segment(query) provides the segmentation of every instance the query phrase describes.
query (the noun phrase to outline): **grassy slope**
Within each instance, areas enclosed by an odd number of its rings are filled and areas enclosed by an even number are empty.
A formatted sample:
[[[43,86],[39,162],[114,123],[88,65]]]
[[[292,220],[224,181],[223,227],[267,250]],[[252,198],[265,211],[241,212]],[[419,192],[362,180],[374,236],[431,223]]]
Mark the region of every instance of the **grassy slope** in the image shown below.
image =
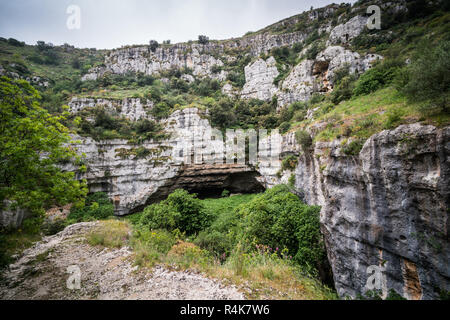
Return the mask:
[[[82,71],[79,69],[75,69],[72,65],[73,60],[78,58],[81,66],[88,64],[92,65],[96,63],[103,62],[103,57],[104,51],[91,51],[88,49],[73,49],[73,51],[67,52],[61,47],[55,47],[55,50],[60,58],[58,64],[54,65],[44,64],[40,64],[30,61],[30,58],[34,55],[39,55],[39,52],[35,46],[26,45],[22,47],[16,47],[0,40],[0,64],[7,67],[9,63],[17,61],[24,63],[32,74],[34,76],[38,76],[56,82],[64,80],[70,80],[76,78],[80,78]]]

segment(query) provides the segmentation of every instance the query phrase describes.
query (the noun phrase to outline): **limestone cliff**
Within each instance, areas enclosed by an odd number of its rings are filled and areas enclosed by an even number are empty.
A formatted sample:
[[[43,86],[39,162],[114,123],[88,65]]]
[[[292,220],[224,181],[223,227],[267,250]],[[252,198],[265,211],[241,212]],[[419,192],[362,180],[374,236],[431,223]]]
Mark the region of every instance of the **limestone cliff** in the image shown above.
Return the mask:
[[[296,178],[295,189],[303,195],[308,203],[322,205],[321,223],[327,246],[329,260],[333,270],[336,288],[341,297],[348,296],[354,297],[367,291],[366,286],[369,276],[366,269],[372,265],[380,267],[383,276],[382,291],[385,296],[391,288],[409,299],[438,299],[441,290],[449,290],[450,282],[448,233],[449,227],[448,219],[450,171],[450,126],[443,129],[417,124],[401,126],[394,130],[382,132],[371,137],[365,144],[359,156],[348,156],[343,153],[340,141],[329,143],[317,143],[312,152],[300,153],[298,166],[294,173]],[[298,148],[284,140],[286,149],[298,154]]]
[[[406,125],[374,135],[366,143],[358,156],[344,155],[342,141],[318,142],[311,151],[303,152],[292,133],[282,137],[281,155],[294,154],[299,155],[298,166],[294,172],[286,172],[280,177],[279,173],[281,165],[259,160],[256,167],[246,165],[208,164],[201,159],[194,159],[193,152],[198,146],[195,141],[211,131],[211,126],[198,109],[186,109],[175,112],[166,122],[169,132],[177,133],[168,141],[144,144],[138,147],[151,150],[150,154],[141,158],[134,152],[137,147],[120,140],[97,142],[87,138],[77,147],[87,155],[88,172],[82,177],[87,179],[92,192],[99,191],[107,192],[114,201],[117,215],[129,214],[141,209],[150,202],[163,199],[171,192],[180,187],[208,195],[208,191],[228,189],[236,192],[257,191],[281,183],[286,183],[291,174],[295,175],[295,191],[308,203],[322,206],[321,223],[334,276],[337,290],[341,297],[366,293],[367,267],[374,265],[383,269],[383,295],[392,289],[410,299],[430,299],[439,297],[439,289],[449,290],[450,276],[448,265],[448,226],[450,137],[450,127],[442,129],[418,124]],[[270,145],[274,138],[269,136],[266,142]],[[224,142],[216,141],[220,146]]]

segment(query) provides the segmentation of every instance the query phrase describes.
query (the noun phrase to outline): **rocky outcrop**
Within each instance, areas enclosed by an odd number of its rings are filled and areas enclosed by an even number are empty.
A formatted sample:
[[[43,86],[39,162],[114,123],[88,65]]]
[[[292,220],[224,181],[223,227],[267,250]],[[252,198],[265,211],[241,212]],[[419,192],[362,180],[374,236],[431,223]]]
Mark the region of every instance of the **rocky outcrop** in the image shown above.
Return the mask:
[[[224,65],[223,61],[230,62],[236,57],[226,55],[225,52],[230,50],[247,51],[249,55],[256,56],[270,52],[273,48],[287,46],[292,46],[297,43],[303,43],[309,34],[302,32],[297,32],[282,34],[274,34],[267,32],[246,36],[239,39],[233,39],[217,42],[211,42],[205,45],[194,43],[181,43],[170,46],[159,47],[155,51],[151,51],[149,46],[140,46],[123,48],[110,51],[106,57],[103,66],[98,66],[91,69],[82,78],[83,81],[96,80],[106,74],[116,74],[137,73],[149,75],[155,75],[160,74],[165,71],[191,69],[194,77],[199,78],[207,77],[221,81],[226,80],[228,73],[222,69],[220,72],[214,72],[213,67],[221,67]],[[193,79],[189,77],[189,83]]]
[[[349,73],[353,74],[358,73],[363,73],[372,67],[372,63],[383,58],[383,57],[377,54],[368,54],[362,57],[361,57],[359,53],[348,50],[340,46],[329,46],[324,51],[320,52],[316,58],[316,66],[321,64],[325,67],[317,68],[316,75],[322,75],[323,80],[328,82],[324,85],[327,86],[328,84],[332,85],[334,81],[334,77],[336,70],[344,67],[348,67]]]
[[[313,74],[314,60],[305,60],[294,67],[294,68],[282,84],[282,90],[278,94],[278,101],[281,106],[287,105],[294,102],[299,101],[305,101],[309,100],[311,96],[315,91],[319,91],[317,87],[316,77]]]
[[[292,46],[297,43],[301,43],[305,41],[308,35],[307,33],[303,32],[297,32],[282,34],[272,34],[268,32],[244,37],[242,39],[230,42],[227,45],[228,47],[241,49],[248,50],[252,56],[257,56],[263,53],[266,54],[274,48],[286,46]]]
[[[18,207],[16,207],[12,201],[5,200],[3,203],[3,207],[0,211],[0,228],[11,229],[16,229],[20,227],[22,223],[26,218],[31,216],[31,211]]]
[[[233,98],[239,95],[239,90],[233,87],[232,84],[228,83],[226,83],[222,88],[222,90],[221,90],[223,94]]]
[[[146,99],[145,100],[138,98],[126,98],[122,100],[113,99],[93,98],[80,98],[74,97],[69,103],[69,111],[75,114],[87,108],[94,108],[102,106],[111,113],[119,115],[132,121],[136,121],[140,119],[148,119],[152,118],[149,113],[153,107],[153,101]]]
[[[382,56],[375,54],[371,54],[361,57],[359,53],[350,51],[340,46],[330,46],[318,54],[315,60],[304,60],[292,69],[288,76],[283,82],[279,91],[275,90],[278,100],[279,106],[284,106],[297,101],[308,101],[314,92],[328,92],[334,89],[334,80],[336,71],[343,67],[347,67],[350,74],[363,73],[372,67],[372,63],[383,58]]]
[[[157,48],[154,53],[148,46],[144,46],[120,49],[111,51],[105,58],[104,67],[98,67],[91,69],[89,73],[82,78],[82,80],[95,80],[107,73],[118,74],[135,73],[139,73],[147,75],[160,74],[165,71],[191,69],[194,76],[199,77],[208,77],[222,81],[227,77],[226,72],[215,73],[211,70],[215,66],[223,66],[223,62],[210,54],[206,53],[212,50],[212,48],[195,44],[191,45],[179,44],[167,48],[165,47]]]
[[[274,95],[278,92],[278,88],[274,84],[274,79],[280,74],[276,66],[276,62],[273,57],[269,57],[266,61],[262,59],[259,59],[253,63],[245,67],[245,74],[246,82],[243,89],[241,93],[241,98],[248,99],[253,98],[262,100],[267,101],[271,100]]]
[[[224,158],[213,159],[213,164],[206,164],[206,156],[194,158],[194,154],[201,154],[200,149],[224,150],[222,140],[211,141],[206,145],[202,140],[205,136],[212,137],[212,129],[208,121],[198,109],[193,108],[175,111],[163,124],[167,132],[171,135],[170,139],[163,141],[150,141],[137,145],[130,144],[125,140],[94,141],[90,138],[74,137],[80,142],[74,146],[80,154],[85,154],[86,173],[79,173],[77,179],[87,179],[90,192],[106,192],[114,202],[116,215],[126,215],[140,210],[150,203],[163,199],[177,188],[184,188],[198,194],[220,196],[221,192],[225,189],[235,193],[256,192],[264,189],[257,179],[259,175],[254,169],[246,165],[219,164]],[[72,166],[67,166],[65,170],[74,170]]]
[[[5,300],[165,300],[181,300],[185,299],[204,300],[240,300],[246,298],[242,292],[244,288],[238,288],[215,279],[210,279],[194,271],[176,271],[160,266],[150,269],[140,268],[133,263],[134,252],[129,246],[128,237],[123,238],[123,246],[119,248],[107,248],[100,246],[90,246],[87,240],[92,232],[105,232],[106,228],[112,229],[107,222],[86,222],[71,225],[56,235],[45,237],[30,248],[24,251],[22,255],[2,273],[2,280],[0,284],[0,299]],[[70,289],[69,284],[76,286],[75,276],[81,275],[79,289]],[[120,225],[131,234],[132,230],[128,230],[127,224]]]
[[[381,270],[381,289],[385,297],[391,288],[408,299],[439,299],[440,290],[449,291],[450,287],[448,220],[450,169],[450,127],[442,129],[418,124],[401,126],[391,131],[384,131],[371,137],[365,144],[358,157],[348,156],[343,153],[341,142],[317,143],[313,151],[305,153],[299,151],[289,137],[283,140],[283,151],[301,155],[295,172],[296,182],[295,187],[308,203],[322,206],[321,223],[334,276],[336,289],[341,297],[349,296],[354,297],[369,290],[367,284],[370,275],[366,269],[370,266],[375,266]],[[277,178],[274,171],[270,172],[274,184],[285,181],[292,172],[286,172],[281,179]]]
[[[329,39],[327,45],[337,44],[344,44],[348,43],[353,39],[359,35],[363,31],[367,24],[368,18],[361,16],[355,16],[347,22],[343,24],[337,26],[331,31]]]

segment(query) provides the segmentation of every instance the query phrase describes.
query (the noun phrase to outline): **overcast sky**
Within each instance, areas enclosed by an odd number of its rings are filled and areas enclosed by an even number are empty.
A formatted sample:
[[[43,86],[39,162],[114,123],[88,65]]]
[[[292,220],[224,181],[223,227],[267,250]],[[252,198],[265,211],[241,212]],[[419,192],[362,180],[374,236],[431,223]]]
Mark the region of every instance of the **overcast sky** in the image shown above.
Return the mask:
[[[241,36],[250,31],[255,31],[283,19],[310,9],[311,5],[318,8],[334,2],[339,3],[339,0],[175,0],[0,0],[0,37],[13,37],[32,45],[39,39],[59,45],[67,42],[78,47],[115,48],[123,45],[140,44],[147,44],[150,39],[163,40],[170,39],[172,43],[196,40],[199,34],[204,34],[213,39],[224,39]],[[81,28],[71,30],[66,26],[70,14],[65,13],[70,5],[78,5],[81,13]],[[348,0],[344,2],[355,2]]]

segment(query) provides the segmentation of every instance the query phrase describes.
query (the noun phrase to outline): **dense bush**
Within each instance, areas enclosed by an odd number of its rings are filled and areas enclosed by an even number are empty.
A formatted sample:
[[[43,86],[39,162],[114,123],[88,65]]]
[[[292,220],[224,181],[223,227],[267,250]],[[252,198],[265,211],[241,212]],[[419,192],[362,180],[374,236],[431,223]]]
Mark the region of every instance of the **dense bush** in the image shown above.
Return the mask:
[[[358,139],[350,142],[348,145],[344,146],[342,150],[344,153],[345,154],[349,156],[355,156],[359,155],[360,151],[361,151],[365,141]]]
[[[309,133],[303,130],[298,130],[295,134],[296,141],[300,144],[304,152],[308,151],[311,147],[313,142],[311,137]]]
[[[151,113],[155,118],[160,120],[161,119],[166,118],[170,115],[171,107],[165,102],[159,102],[152,108]]]
[[[297,263],[303,266],[310,271],[320,268],[325,263],[326,259],[325,250],[320,231],[319,216],[320,208],[318,207],[305,205],[297,196],[289,192],[289,187],[282,185],[268,190],[247,204],[242,206],[239,213],[242,217],[242,232],[241,237],[249,243],[259,244],[268,246],[275,250],[280,250],[287,248]]]
[[[301,44],[297,44],[292,47],[292,48],[287,46],[281,47],[277,47],[273,49],[272,49],[271,53],[278,63],[286,64],[294,66],[297,62],[298,54],[301,50],[302,48]]]
[[[155,52],[158,47],[159,47],[159,43],[155,40],[150,40],[149,45],[149,47],[150,51]]]
[[[404,63],[398,60],[393,59],[389,60],[386,60],[378,64],[374,67],[363,74],[356,83],[353,93],[358,96],[359,95],[367,95],[392,83],[396,75],[403,66],[404,68]]]
[[[7,40],[8,44],[19,47],[21,47],[25,46],[25,42],[22,42],[17,40],[13,38],[10,38]]]
[[[195,234],[204,229],[210,224],[211,217],[205,213],[201,201],[197,198],[195,194],[189,194],[186,190],[178,189],[165,200],[159,203],[148,206],[144,211],[140,220],[140,224],[151,229],[166,229],[170,231],[177,229],[189,235]]]
[[[105,193],[99,192],[100,193],[89,194],[86,200],[85,206],[81,208],[73,207],[67,219],[72,223],[77,222],[105,219],[112,216],[114,213],[114,206],[111,201]]]
[[[307,59],[314,60],[318,54],[320,52],[325,49],[325,47],[324,43],[316,41],[308,48],[305,55]]]
[[[199,44],[205,45],[209,43],[209,37],[208,37],[204,35],[200,35],[199,34],[198,39]]]
[[[332,102],[337,105],[338,104],[342,101],[347,100],[351,98],[353,94],[355,85],[356,77],[355,75],[349,75],[345,76],[337,82],[336,81],[335,86],[333,92],[332,92],[330,97]]]
[[[220,84],[217,80],[213,80],[213,79],[208,78],[200,81],[196,81],[193,86],[192,92],[195,94],[202,96],[211,96],[215,94],[221,88]]]
[[[37,41],[36,50],[37,48],[37,54],[34,55],[29,59],[36,63],[42,64],[55,65],[59,64],[59,56],[56,50],[52,44],[47,44],[43,41]]]
[[[369,49],[375,47],[381,48],[381,46],[392,43],[393,39],[392,34],[386,31],[381,31],[377,30],[377,32],[372,34],[373,33],[362,33],[356,37],[352,40],[352,44],[355,49]],[[383,20],[383,25],[385,22]]]
[[[227,79],[229,81],[235,86],[239,88],[242,88],[245,84],[245,74],[241,72],[237,72],[233,71],[228,74]]]
[[[161,124],[151,120],[145,119],[141,119],[137,121],[131,121],[120,116],[112,110],[106,109],[102,106],[99,106],[92,110],[83,110],[79,115],[81,118],[79,124],[76,125],[78,133],[82,135],[88,135],[98,141],[100,140],[119,139],[127,139],[131,142],[138,143],[149,140],[160,140],[169,136],[164,132]],[[94,115],[94,122],[89,121],[84,118]]]
[[[238,127],[243,129],[256,128],[275,129],[280,123],[276,110],[277,103],[276,100],[269,103],[255,99],[247,100],[235,100],[225,97],[218,101],[212,100],[207,105],[210,114],[212,126],[219,128],[231,128]]]
[[[296,169],[298,163],[298,159],[297,157],[293,155],[289,155],[289,156],[284,159],[283,159],[282,163],[281,168],[282,171],[289,170],[295,170],[295,167]]]
[[[281,134],[284,134],[289,131],[289,130],[291,126],[292,125],[288,122],[282,122],[279,127],[279,130]]]
[[[400,86],[400,88],[407,96],[410,101],[419,103],[419,111],[425,114],[436,114],[442,112],[449,112],[450,108],[450,41],[445,41],[435,46],[428,43],[423,43],[413,61],[406,71],[403,81],[404,87]]]
[[[207,250],[217,257],[221,258],[222,261],[231,254],[238,241],[237,236],[240,231],[240,217],[238,213],[239,208],[242,204],[247,203],[256,196],[254,195],[239,195],[218,199],[208,199],[203,201],[207,213],[212,216],[216,216],[210,227],[200,232],[195,240],[195,244]]]

